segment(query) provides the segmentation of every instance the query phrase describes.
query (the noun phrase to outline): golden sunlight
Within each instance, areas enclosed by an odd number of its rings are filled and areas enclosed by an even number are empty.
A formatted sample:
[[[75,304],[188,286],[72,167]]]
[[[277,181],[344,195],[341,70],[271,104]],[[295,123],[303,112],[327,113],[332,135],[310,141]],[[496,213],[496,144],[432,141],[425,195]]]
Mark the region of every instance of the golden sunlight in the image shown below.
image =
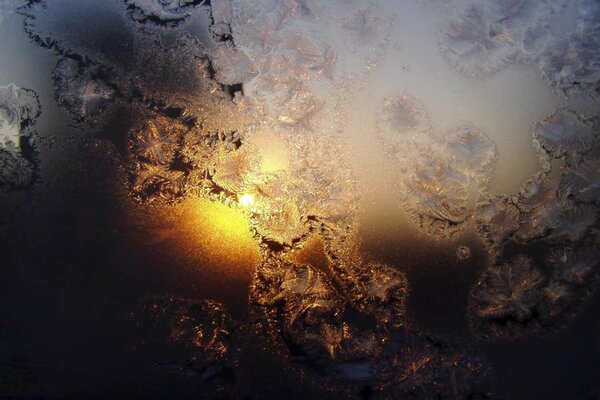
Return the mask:
[[[255,202],[253,195],[249,194],[243,194],[239,199],[238,201],[240,205],[244,207],[248,207],[252,206]]]
[[[172,222],[175,229],[173,233],[182,249],[188,256],[193,254],[204,260],[200,264],[221,265],[221,268],[239,269],[242,264],[252,268],[258,260],[258,247],[256,242],[252,237],[249,220],[245,212],[222,204],[204,199],[189,199],[176,207],[170,209],[169,218]]]

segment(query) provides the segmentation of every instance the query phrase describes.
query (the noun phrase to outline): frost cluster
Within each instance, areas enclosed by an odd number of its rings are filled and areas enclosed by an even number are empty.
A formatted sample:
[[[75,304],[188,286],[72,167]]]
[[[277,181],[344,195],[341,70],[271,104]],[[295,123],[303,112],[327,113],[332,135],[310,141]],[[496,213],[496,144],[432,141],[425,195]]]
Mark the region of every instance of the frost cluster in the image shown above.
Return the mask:
[[[8,190],[26,187],[32,180],[35,167],[35,162],[32,151],[23,151],[24,147],[33,151],[37,136],[34,130],[35,121],[40,114],[41,110],[37,94],[31,90],[23,89],[12,84],[0,87],[0,189]]]
[[[53,72],[53,77],[55,84],[55,89],[58,103],[66,107],[73,115],[76,119],[92,121],[98,118],[115,96],[114,89],[101,79],[96,77],[102,73],[97,66],[82,67],[79,62],[71,58],[62,58],[57,64]]]
[[[137,335],[142,346],[139,350],[143,352],[145,357],[150,356],[161,367],[176,371],[184,375],[196,377],[206,381],[225,374],[231,363],[232,346],[231,335],[233,328],[233,322],[221,304],[211,301],[193,301],[171,297],[151,297],[143,300],[132,315],[132,319],[137,329]]]
[[[547,326],[560,326],[573,316],[597,286],[600,277],[597,268],[597,242],[598,200],[596,165],[598,161],[597,122],[567,110],[558,110],[537,122],[532,129],[532,139],[542,161],[560,159],[565,165],[558,179],[549,175],[550,168],[543,170],[526,181],[517,196],[492,198],[479,207],[478,223],[485,238],[497,249],[510,241],[521,244],[541,242],[551,249],[544,260],[544,268],[537,267],[530,258],[520,257],[504,263],[500,260],[486,270],[472,293],[471,317],[476,329],[487,335],[494,336],[528,333]]]
[[[487,268],[477,284],[472,291],[469,310],[473,327],[477,332],[487,336],[507,336],[535,332],[541,328],[563,325],[577,313],[582,304],[597,287],[600,280],[600,271],[598,267],[598,247],[588,244],[556,246],[548,252],[544,260],[545,268],[537,267],[532,259],[521,255],[505,263],[497,263]]]
[[[555,250],[586,247],[585,254],[592,254],[598,245],[593,243],[598,220],[598,122],[570,110],[560,109],[536,122],[531,129],[532,144],[541,161],[542,170],[523,183],[516,195],[491,195],[489,186],[496,160],[496,146],[484,133],[471,125],[459,126],[441,135],[431,127],[427,111],[420,101],[406,93],[392,95],[384,100],[377,123],[378,136],[395,166],[401,203],[420,229],[436,237],[445,238],[464,231],[468,226],[475,226],[497,260],[486,270],[473,290],[469,312],[475,331],[488,336],[508,335],[532,332],[546,325],[560,326],[581,307],[582,303],[595,288],[597,279],[593,278],[578,286],[545,272],[553,267],[551,261],[543,268],[536,267],[530,258],[503,259],[502,250],[507,243],[529,244],[541,241]],[[552,160],[561,160],[566,165],[558,177],[550,175]],[[595,268],[585,268],[588,277],[595,277]]]
[[[123,40],[119,58],[85,36],[79,40],[58,22],[43,24],[41,4],[31,3],[25,31],[40,45],[54,49],[61,57],[53,73],[56,99],[76,120],[90,124],[128,116],[127,139],[123,151],[129,194],[143,204],[171,205],[189,197],[210,199],[245,211],[263,257],[253,275],[248,300],[253,334],[264,336],[276,353],[313,368],[327,383],[368,382],[383,396],[414,396],[426,398],[466,397],[487,372],[485,363],[422,334],[412,323],[406,309],[410,283],[398,268],[370,258],[362,248],[357,219],[358,190],[345,139],[339,134],[340,110],[348,100],[343,84],[369,76],[381,60],[393,19],[370,1],[266,0],[214,0],[210,2],[212,43],[203,43],[188,33],[168,37],[170,46],[159,46],[166,37],[143,24],[148,20],[172,26],[209,2],[190,0],[126,0],[131,18],[116,21]],[[532,144],[543,164],[540,172],[524,182],[519,193],[492,196],[489,186],[497,158],[496,146],[484,131],[467,122],[441,131],[433,127],[425,104],[407,92],[392,94],[382,102],[376,123],[377,134],[395,168],[400,204],[422,231],[444,240],[471,227],[479,232],[494,258],[471,291],[467,313],[474,331],[485,336],[509,336],[557,325],[576,313],[598,284],[597,207],[600,201],[598,122],[562,108],[532,126]],[[515,62],[535,62],[549,81],[561,90],[597,88],[596,5],[578,0],[574,8],[579,17],[574,29],[561,36],[553,34],[550,23],[565,1],[505,1],[472,2],[458,9],[442,32],[440,51],[457,69],[474,76],[485,76]],[[227,371],[237,350],[229,335],[233,324],[220,304],[162,297],[145,300],[133,316],[153,358],[170,368],[208,380]],[[32,178],[18,145],[31,140],[31,124],[40,112],[35,94],[11,86],[0,89],[2,185],[22,186]],[[294,261],[291,253],[304,247],[311,237],[323,242],[328,265],[319,267]],[[507,259],[503,251],[507,244],[526,247],[541,242],[551,250],[540,260],[523,255]],[[460,246],[455,254],[459,261],[471,258],[471,247]],[[561,173],[550,175],[552,162],[564,163]],[[243,195],[252,195],[252,205],[239,204]]]
[[[446,236],[454,231],[473,216],[476,206],[487,194],[496,159],[496,146],[482,131],[471,125],[458,126],[443,133],[434,131],[429,123],[428,113],[419,100],[407,94],[395,94],[385,100],[377,122],[377,132],[396,168],[400,190],[400,200],[416,222],[425,232],[440,236]]]
[[[597,2],[584,0],[569,2],[562,0],[524,1],[520,0],[460,2],[454,10],[454,14],[444,26],[440,39],[440,49],[449,62],[462,72],[475,77],[483,77],[499,70],[512,63],[529,63],[535,65],[551,86],[566,94],[582,92],[592,95],[596,94],[600,83],[600,76],[597,69],[600,44],[597,33],[600,26],[600,6]]]
[[[148,20],[156,20],[164,23],[167,22],[178,21],[183,19],[190,15],[194,6],[204,2],[197,0],[125,0],[127,5],[131,10],[133,19],[140,21]]]

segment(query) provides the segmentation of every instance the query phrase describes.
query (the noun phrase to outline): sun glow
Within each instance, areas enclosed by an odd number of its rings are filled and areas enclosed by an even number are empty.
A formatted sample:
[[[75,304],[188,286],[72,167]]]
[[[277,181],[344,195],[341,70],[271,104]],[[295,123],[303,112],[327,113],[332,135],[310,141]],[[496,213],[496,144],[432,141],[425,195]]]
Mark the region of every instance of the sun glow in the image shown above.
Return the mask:
[[[254,205],[255,201],[253,195],[249,194],[243,194],[239,199],[238,201],[241,206],[245,207],[249,207],[253,205]]]
[[[242,210],[230,207],[220,203],[207,200],[190,199],[180,206],[174,221],[177,226],[178,240],[186,250],[196,254],[211,264],[218,264],[230,266],[245,264],[249,266],[257,260],[257,250],[256,243],[252,237],[248,217]]]

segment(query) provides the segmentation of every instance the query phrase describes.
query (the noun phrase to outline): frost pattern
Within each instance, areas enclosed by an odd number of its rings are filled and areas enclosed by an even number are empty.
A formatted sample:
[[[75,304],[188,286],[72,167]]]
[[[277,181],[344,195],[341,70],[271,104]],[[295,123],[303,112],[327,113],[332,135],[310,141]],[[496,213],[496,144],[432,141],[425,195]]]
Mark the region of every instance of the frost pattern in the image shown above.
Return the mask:
[[[482,236],[490,245],[494,250],[502,245],[520,228],[520,212],[516,205],[509,199],[504,197],[496,197],[486,201],[482,201],[477,210],[478,227]]]
[[[238,68],[237,54],[231,53],[227,55],[228,63],[238,72],[242,70],[251,71],[253,77],[243,89],[264,112],[267,121],[287,124],[294,128],[311,130],[315,128],[315,120],[322,112],[322,103],[314,90],[320,85],[334,89],[331,83],[356,75],[366,73],[375,68],[387,41],[391,18],[380,11],[374,4],[355,10],[351,7],[338,7],[334,4],[311,0],[290,0],[282,1],[262,0],[251,2],[235,0],[215,4],[216,18],[212,30],[221,39],[234,38],[236,50],[247,55],[254,68]],[[334,50],[334,44],[343,46],[348,58],[340,59],[340,54]],[[221,54],[210,59],[220,64]],[[320,34],[315,34],[313,28],[322,30]]]
[[[12,84],[0,87],[0,189],[5,190],[24,188],[32,181],[35,167],[35,160],[32,155],[23,152],[23,147],[35,148],[36,142],[36,134],[34,128],[35,120],[40,115],[41,110],[37,94],[31,90],[23,89]]]
[[[600,280],[598,268],[598,246],[587,244],[556,246],[547,253],[544,259],[545,269],[538,268],[529,257],[519,256],[503,264],[498,264],[488,267],[471,293],[470,306],[470,313],[472,325],[476,331],[485,336],[507,336],[533,333],[544,327],[561,327],[573,318],[597,287]]]
[[[463,6],[456,7],[450,21],[444,25],[440,39],[440,50],[450,63],[460,71],[470,76],[479,77],[487,76],[513,63],[529,63],[535,65],[547,82],[555,89],[567,95],[578,93],[585,93],[593,96],[597,92],[600,82],[600,76],[597,71],[600,42],[597,34],[600,23],[600,6],[594,1],[579,0],[572,2],[561,0],[527,1],[510,0],[506,1],[489,1],[469,2]],[[574,16],[568,16],[569,9],[574,9]]]
[[[429,117],[423,105],[414,97],[404,94],[396,94],[386,99],[383,106],[383,113],[378,123],[378,135],[391,153],[397,153],[401,151],[405,151],[405,146],[409,143],[409,139],[413,141],[418,140],[414,137],[425,136],[430,128]]]
[[[211,56],[212,67],[215,69],[215,79],[219,82],[225,85],[231,85],[244,83],[254,77],[257,73],[256,69],[247,55],[243,51],[232,48],[226,45],[219,45],[213,52]]]
[[[393,18],[371,3],[346,2],[338,8],[319,0],[211,1],[214,42],[201,47],[193,38],[180,35],[169,49],[158,48],[151,33],[122,28],[135,36],[119,62],[85,44],[72,46],[60,26],[45,26],[30,15],[25,28],[35,41],[64,55],[54,73],[57,98],[79,121],[99,119],[111,102],[133,114],[126,155],[130,194],[143,203],[175,203],[187,197],[201,197],[245,210],[262,253],[249,293],[250,314],[256,333],[264,333],[277,352],[313,368],[329,382],[369,382],[385,396],[462,397],[486,372],[485,363],[420,334],[405,311],[410,282],[396,267],[371,259],[362,250],[356,222],[358,195],[345,141],[322,122],[336,119],[336,107],[343,106],[335,85],[368,75],[381,59]],[[408,93],[395,93],[384,101],[377,122],[378,135],[396,166],[401,204],[423,231],[443,238],[461,231],[472,221],[498,258],[484,273],[471,295],[469,311],[473,328],[484,335],[505,336],[532,331],[542,324],[552,324],[563,314],[576,312],[583,298],[593,291],[597,278],[596,251],[586,237],[596,224],[594,165],[595,135],[590,121],[563,109],[536,124],[532,135],[540,150],[554,157],[571,157],[559,184],[546,176],[548,169],[526,182],[517,196],[490,196],[489,181],[496,162],[496,146],[481,130],[467,123],[439,133],[432,128],[425,105]],[[448,26],[440,43],[447,60],[471,75],[484,76],[516,61],[535,60],[538,46],[547,45],[547,23],[557,3],[516,1],[472,3]],[[175,368],[209,379],[230,363],[230,320],[219,304],[157,297],[144,302],[136,318],[142,331],[160,348],[164,348]],[[173,22],[185,19],[201,1],[127,0],[133,19],[175,26]],[[508,261],[501,260],[502,246],[511,241],[522,243],[539,240],[552,243],[554,250],[545,261],[547,272],[524,255]],[[311,236],[323,240],[328,263],[324,268],[289,260],[290,250],[301,249]],[[290,162],[276,169],[265,168],[269,157],[252,141],[261,134],[283,143]],[[245,193],[254,196],[254,204],[246,209],[238,201]],[[461,245],[455,254],[460,261],[470,257],[470,248]],[[352,312],[369,320],[367,328],[351,321]],[[41,5],[31,4],[32,16],[39,15]]]
[[[532,132],[533,141],[538,143],[546,151],[553,156],[557,157],[572,152],[586,153],[596,143],[596,137],[590,124],[583,120],[575,113],[571,111],[557,111],[547,117],[537,122]]]
[[[73,59],[69,58],[63,58],[58,63],[53,73],[53,77],[55,84],[55,92],[58,103],[66,107],[74,116],[77,120],[86,120],[91,122],[97,119],[108,106],[115,96],[114,90],[99,78],[93,78],[101,73],[99,68],[90,67],[82,69],[79,63]]]
[[[444,28],[440,41],[440,46],[442,53],[452,65],[462,72],[475,77],[481,77],[493,73],[514,62],[528,59],[525,43],[530,44],[532,38],[545,28],[555,8],[560,5],[560,1],[531,1],[510,0],[506,1],[489,1],[471,2],[455,11],[456,14]]]
[[[560,190],[563,195],[574,199],[581,202],[598,204],[600,201],[600,161],[586,159],[580,164],[564,172],[561,177],[560,186]]]
[[[549,83],[567,95],[580,92],[591,94],[597,93],[600,83],[600,76],[598,72],[600,41],[597,34],[600,27],[600,6],[597,2],[577,0],[575,5],[577,12],[575,26],[565,35],[555,35],[543,51],[539,58],[538,67]]]
[[[152,20],[156,20],[162,22],[169,22],[182,20],[191,14],[194,6],[203,2],[204,1],[192,0],[125,0],[127,5],[132,11],[132,18],[137,21]]]
[[[342,382],[345,386],[357,382],[372,382],[379,393],[421,393],[432,396],[444,394],[451,386],[456,393],[466,393],[482,381],[487,369],[485,364],[456,349],[435,345],[408,328],[404,304],[407,292],[406,278],[393,267],[362,259],[357,250],[356,234],[350,226],[342,224],[326,224],[321,229],[326,242],[326,250],[331,262],[331,270],[321,271],[309,265],[295,263],[270,255],[258,267],[250,292],[251,319],[272,338],[282,334],[291,359],[314,368],[330,382]],[[348,308],[376,318],[376,328],[360,329],[344,317]],[[461,370],[460,378],[456,380],[444,372],[450,365]]]
[[[525,326],[534,318],[542,298],[542,292],[545,282],[545,278],[539,268],[535,266],[530,258],[519,256],[505,264],[495,265],[487,269],[473,291],[471,297],[471,307],[475,328],[480,329],[491,335],[500,335],[514,330],[518,331]]]
[[[558,183],[542,176],[532,178],[523,185],[517,205],[522,212],[521,219],[521,226],[516,234],[519,240],[526,241],[543,237],[547,240],[556,242],[567,241],[576,241],[582,238],[595,223],[597,219],[597,211],[595,207],[571,202],[560,195]]]
[[[396,165],[400,189],[400,200],[418,225],[427,233],[439,236],[446,236],[456,231],[458,226],[464,223],[472,217],[477,205],[487,193],[491,177],[496,161],[496,146],[486,135],[474,126],[466,125],[456,127],[443,134],[434,131],[430,125],[427,111],[418,100],[407,94],[397,94],[386,98],[377,122],[378,137],[387,148],[390,157]]]
[[[20,7],[24,6],[29,2],[26,0],[2,0],[0,3],[0,26],[2,23],[4,18],[11,15],[13,13]]]
[[[152,356],[161,367],[169,369],[176,369],[186,375],[191,375],[204,380],[208,380],[225,373],[227,368],[231,367],[231,356],[232,352],[231,333],[234,327],[231,319],[221,304],[211,301],[192,301],[170,297],[152,297],[143,300],[132,316],[134,322],[138,330],[144,353]]]
[[[564,247],[551,251],[545,260],[552,268],[552,277],[556,280],[563,281],[571,285],[585,285],[589,284],[591,279],[597,274],[597,267],[599,262],[597,249],[586,247],[575,249],[571,247]]]
[[[269,258],[262,263],[257,271],[250,293],[250,303],[256,307],[255,311],[256,315],[253,319],[257,320],[266,319],[267,326],[276,332],[280,330],[291,346],[299,347],[304,356],[317,359],[335,357],[339,350],[343,336],[343,332],[340,319],[343,304],[329,280],[320,272],[308,265],[299,265],[280,260]]]

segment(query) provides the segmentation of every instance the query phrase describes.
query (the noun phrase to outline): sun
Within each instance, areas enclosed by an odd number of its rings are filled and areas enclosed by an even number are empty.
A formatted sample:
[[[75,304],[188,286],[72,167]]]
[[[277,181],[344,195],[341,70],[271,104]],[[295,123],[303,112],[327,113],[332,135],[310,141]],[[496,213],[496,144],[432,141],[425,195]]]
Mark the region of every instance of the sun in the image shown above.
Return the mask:
[[[248,207],[253,205],[255,201],[253,195],[249,194],[243,194],[238,200],[239,204],[244,207]]]

